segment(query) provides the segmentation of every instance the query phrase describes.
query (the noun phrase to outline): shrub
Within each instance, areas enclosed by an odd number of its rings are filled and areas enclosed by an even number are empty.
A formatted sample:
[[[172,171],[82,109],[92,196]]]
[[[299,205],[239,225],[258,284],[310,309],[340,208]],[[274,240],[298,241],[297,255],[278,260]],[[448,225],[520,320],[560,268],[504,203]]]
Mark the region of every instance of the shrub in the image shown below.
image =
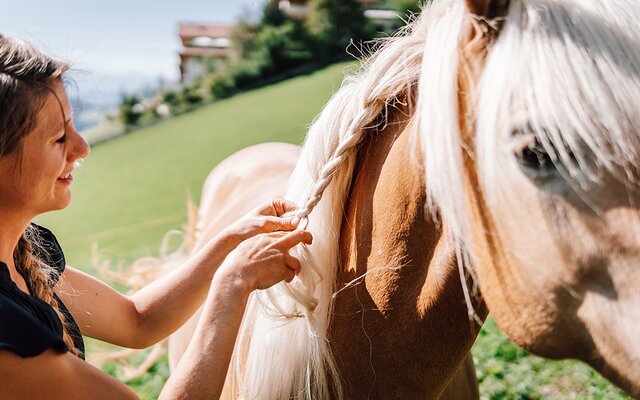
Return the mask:
[[[223,71],[209,75],[206,79],[208,86],[210,95],[215,99],[219,99],[224,98],[228,96],[234,91],[235,87],[235,83],[232,76],[224,71]]]
[[[410,12],[418,14],[421,10],[421,6],[420,6],[423,2],[415,0],[385,0],[382,5],[388,7],[397,11],[403,16]]]
[[[302,26],[294,21],[289,21],[279,26],[266,26],[262,28],[255,38],[255,45],[256,49],[249,57],[255,60],[262,64],[262,72],[267,75],[282,72],[292,67],[312,59],[313,55],[305,40],[305,34]]]
[[[201,91],[201,82],[196,82],[192,84],[184,87],[183,87],[181,93],[184,105],[188,107],[192,107],[201,103],[205,100],[202,92]]]
[[[162,97],[162,102],[174,108],[179,106],[181,101],[179,96],[176,92],[171,90],[167,90],[162,94],[161,99]]]
[[[257,58],[252,58],[248,59],[242,59],[228,65],[228,66],[225,72],[231,77],[237,88],[241,88],[247,85],[255,82],[261,78],[264,67],[264,61]]]
[[[126,128],[132,127],[138,123],[143,114],[144,109],[139,98],[135,96],[124,96],[121,101],[119,109],[120,113],[119,113],[121,121]]]

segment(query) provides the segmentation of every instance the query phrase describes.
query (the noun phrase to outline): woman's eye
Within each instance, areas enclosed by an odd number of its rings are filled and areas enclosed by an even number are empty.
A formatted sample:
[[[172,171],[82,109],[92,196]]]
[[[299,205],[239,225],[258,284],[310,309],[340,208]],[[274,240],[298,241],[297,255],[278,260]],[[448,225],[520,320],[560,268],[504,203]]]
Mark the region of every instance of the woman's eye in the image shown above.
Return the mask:
[[[61,136],[61,137],[56,140],[56,143],[64,143],[66,140],[66,133]]]

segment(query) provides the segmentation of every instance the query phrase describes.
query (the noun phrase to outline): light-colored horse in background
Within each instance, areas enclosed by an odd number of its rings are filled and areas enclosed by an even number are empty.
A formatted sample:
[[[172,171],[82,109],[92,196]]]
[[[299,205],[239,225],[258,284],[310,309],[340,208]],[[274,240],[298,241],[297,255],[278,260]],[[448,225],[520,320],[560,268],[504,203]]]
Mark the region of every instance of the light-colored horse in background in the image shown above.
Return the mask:
[[[512,340],[537,354],[552,358],[578,358],[588,363],[633,396],[640,396],[640,247],[638,201],[638,167],[640,160],[640,110],[636,105],[640,89],[640,4],[634,0],[467,0],[434,0],[405,35],[389,41],[372,59],[363,73],[346,81],[314,123],[292,175],[286,197],[298,203],[316,239],[311,247],[296,250],[305,265],[298,279],[253,296],[226,387],[226,395],[248,399],[329,398],[438,398],[460,368],[476,335],[476,326],[469,323],[468,312],[481,320],[487,315],[483,303],[475,298],[472,284],[477,283],[496,321]],[[222,215],[210,208],[201,221],[203,229]],[[235,204],[240,198],[220,198],[220,204]],[[278,152],[269,156],[278,165]]]

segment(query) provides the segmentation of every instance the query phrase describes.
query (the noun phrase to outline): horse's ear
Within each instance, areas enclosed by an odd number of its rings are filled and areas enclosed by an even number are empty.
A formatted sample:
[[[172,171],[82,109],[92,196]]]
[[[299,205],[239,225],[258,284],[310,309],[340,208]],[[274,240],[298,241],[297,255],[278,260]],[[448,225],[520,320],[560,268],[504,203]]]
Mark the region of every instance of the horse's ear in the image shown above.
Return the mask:
[[[506,15],[509,7],[510,0],[465,0],[468,9],[470,13],[489,19],[492,19]]]

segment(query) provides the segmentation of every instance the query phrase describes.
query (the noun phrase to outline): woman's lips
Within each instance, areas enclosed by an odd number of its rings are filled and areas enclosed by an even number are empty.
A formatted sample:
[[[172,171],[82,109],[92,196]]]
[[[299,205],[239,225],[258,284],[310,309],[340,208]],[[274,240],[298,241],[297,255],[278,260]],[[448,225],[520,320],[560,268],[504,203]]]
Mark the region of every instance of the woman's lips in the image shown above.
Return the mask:
[[[58,178],[58,181],[65,183],[66,183],[70,184],[73,180],[73,177],[70,172],[69,174],[61,178]]]

